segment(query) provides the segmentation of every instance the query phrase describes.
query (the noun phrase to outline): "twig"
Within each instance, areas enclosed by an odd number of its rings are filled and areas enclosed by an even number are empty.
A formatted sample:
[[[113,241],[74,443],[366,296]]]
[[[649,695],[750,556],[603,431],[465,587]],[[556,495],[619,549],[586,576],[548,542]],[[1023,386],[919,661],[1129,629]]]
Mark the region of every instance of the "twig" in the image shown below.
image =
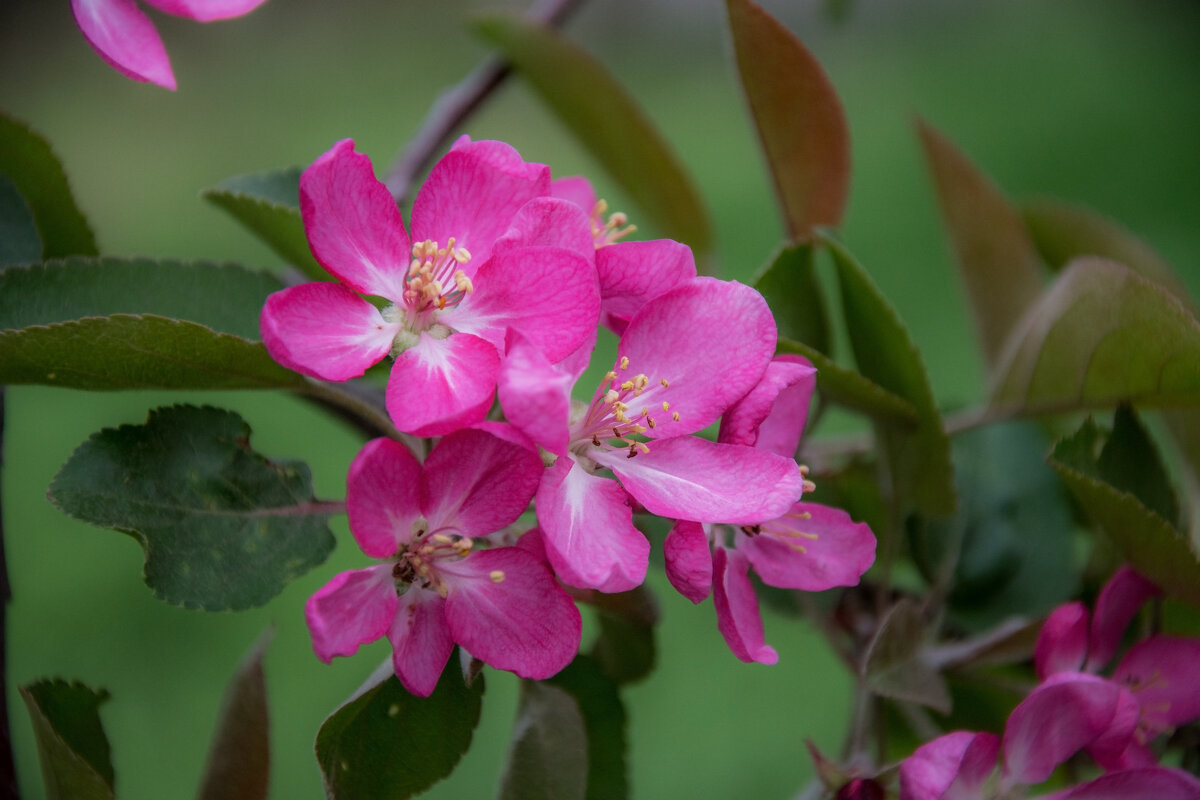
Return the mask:
[[[423,440],[400,432],[395,428],[385,409],[383,391],[375,387],[351,382],[336,385],[310,378],[305,388],[296,392],[300,397],[331,412],[370,438],[386,436],[401,442],[421,461],[425,455],[425,444]]]
[[[0,797],[4,800],[16,800],[19,796],[12,745],[7,702],[7,607],[12,596],[3,544],[3,526],[2,509],[0,509]],[[3,460],[3,438],[5,415],[5,387],[0,385],[0,468]]]
[[[398,202],[404,203],[417,177],[444,147],[461,123],[478,108],[509,76],[511,70],[507,60],[493,56],[481,63],[459,83],[442,93],[434,103],[421,126],[406,146],[386,175],[384,182]],[[582,4],[584,0],[537,0],[525,14],[530,21],[549,26],[559,26]]]

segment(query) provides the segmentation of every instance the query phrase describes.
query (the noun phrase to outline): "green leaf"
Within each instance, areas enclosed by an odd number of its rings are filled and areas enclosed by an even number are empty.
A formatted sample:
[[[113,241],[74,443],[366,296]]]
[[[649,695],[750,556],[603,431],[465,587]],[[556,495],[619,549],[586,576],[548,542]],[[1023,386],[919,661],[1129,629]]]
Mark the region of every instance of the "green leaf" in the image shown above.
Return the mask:
[[[556,32],[515,15],[497,14],[479,18],[474,28],[485,40],[499,48],[511,65],[524,76],[545,101],[666,236],[685,243],[693,249],[700,265],[712,249],[712,231],[708,213],[692,182],[672,150],[635,101],[599,62]]]
[[[953,514],[956,502],[950,442],[944,430],[922,358],[906,327],[863,268],[835,238],[823,231],[817,235],[833,256],[841,288],[844,317],[859,370],[864,376],[884,389],[911,403],[917,414],[916,429],[909,430],[893,425],[880,425],[883,446],[891,464],[891,473],[897,480],[895,491],[928,516],[937,517]]]
[[[896,604],[888,612],[868,647],[863,663],[862,674],[871,690],[880,696],[922,704],[948,714],[952,705],[949,690],[940,674],[921,657],[925,638],[925,626],[919,607],[907,598]]]
[[[959,508],[951,519],[921,521],[911,529],[913,558],[931,583],[937,583],[951,576],[949,598],[950,616],[956,624],[974,632],[988,629],[1014,614],[1038,619],[1073,595],[1079,584],[1080,568],[1075,555],[1075,529],[1068,500],[1054,471],[1043,462],[1049,444],[1038,426],[1025,422],[1008,422],[965,432],[952,438]]]
[[[1023,204],[1024,220],[1041,255],[1052,268],[1059,269],[1078,257],[1091,255],[1124,264],[1148,280],[1162,287],[1186,304],[1195,313],[1196,309],[1189,292],[1174,270],[1150,245],[1115,221],[1093,210],[1048,198],[1040,198]]]
[[[425,699],[409,694],[394,675],[390,657],[356,694],[324,720],[316,737],[316,756],[323,775],[326,794],[331,800],[402,800],[414,796],[450,774],[468,748],[480,716],[483,681],[477,678],[469,688],[464,684],[457,648],[446,666],[433,693]]]
[[[1115,412],[1112,430],[1096,464],[1099,476],[1107,483],[1123,491],[1131,493],[1149,510],[1157,514],[1173,526],[1179,526],[1179,506],[1166,469],[1152,440],[1130,406],[1122,405]]]
[[[1048,461],[1096,525],[1108,535],[1127,562],[1157,584],[1166,592],[1193,605],[1200,606],[1200,562],[1184,537],[1165,519],[1145,506],[1133,493],[1114,486],[1106,480],[1100,464],[1103,454],[1101,447],[1102,432],[1089,418],[1077,432],[1057,443]],[[1130,446],[1122,436],[1115,447],[1123,448]]]
[[[550,679],[549,683],[570,693],[577,703],[583,717],[587,738],[587,800],[625,800],[629,795],[626,759],[626,714],[616,685],[604,672],[598,663],[581,653],[562,672]]]
[[[727,0],[726,4],[739,74],[759,136],[790,236],[797,241],[809,238],[816,227],[840,225],[849,191],[850,159],[849,133],[843,109],[834,88],[817,60],[790,31],[750,0]]]
[[[151,411],[146,424],[101,430],[77,449],[55,478],[47,495],[53,504],[76,519],[128,533],[139,541],[146,553],[144,579],[159,598],[176,605],[205,610],[238,610],[264,604],[292,580],[325,560],[335,543],[327,520],[343,506],[314,500],[309,469],[301,462],[271,461],[249,448],[250,427],[235,413],[208,407],[177,406]]]
[[[570,693],[549,683],[523,680],[508,760],[498,796],[501,800],[585,800],[587,779],[587,740],[584,721],[578,705]]]
[[[262,662],[271,633],[262,636],[239,666],[225,694],[222,711],[210,748],[197,800],[264,800],[268,797],[270,765],[269,722],[265,677]]]
[[[659,621],[661,613],[657,599],[647,587],[641,586],[629,591],[615,594],[594,593],[592,603],[597,609],[600,629],[590,655],[606,674],[618,685],[637,681],[647,676],[654,668],[656,657],[654,630]]]
[[[56,680],[36,682],[19,689],[31,717],[48,800],[111,800],[114,796],[114,774],[111,762],[110,747],[98,714],[98,707],[110,697],[106,691],[94,691],[80,684]]]
[[[923,121],[918,120],[917,129],[933,176],[943,220],[948,230],[973,313],[980,342],[988,365],[994,368],[1002,353],[1003,347],[1014,326],[1039,295],[1043,284],[1041,261],[1019,212],[982,171],[946,137]]]
[[[294,266],[310,279],[330,281],[335,279],[321,267],[312,254],[307,241],[299,206],[299,181],[302,170],[296,167],[290,169],[232,177],[203,192],[203,197],[229,213],[266,244],[286,262]]]
[[[907,400],[884,389],[853,370],[837,365],[822,353],[802,343],[780,338],[778,344],[778,352],[801,355],[809,360],[817,370],[817,386],[823,397],[834,403],[887,422],[915,428],[919,419],[915,406]]]
[[[30,207],[43,243],[42,259],[51,259],[74,255],[93,256],[98,254],[93,234],[86,220],[76,205],[62,167],[46,140],[19,121],[0,112],[0,172],[11,180]]]
[[[1081,258],[1069,265],[1021,323],[1009,345],[1006,358],[997,371],[998,381],[992,393],[991,406],[998,413],[1042,413],[1114,406],[1125,401],[1143,406],[1200,405],[1200,325],[1177,298],[1122,265],[1096,258]]]
[[[27,264],[42,260],[42,243],[31,210],[11,180],[0,173],[0,267],[18,264]]]
[[[78,259],[0,270],[0,383],[33,383],[89,389],[155,388],[283,388],[303,386],[304,378],[274,362],[258,341],[258,317],[267,295],[283,287],[273,276],[232,265],[108,259]]]
[[[776,320],[779,337],[800,342],[824,354],[831,353],[832,338],[823,296],[815,275],[815,252],[810,242],[782,247],[762,269],[752,284],[766,299]]]

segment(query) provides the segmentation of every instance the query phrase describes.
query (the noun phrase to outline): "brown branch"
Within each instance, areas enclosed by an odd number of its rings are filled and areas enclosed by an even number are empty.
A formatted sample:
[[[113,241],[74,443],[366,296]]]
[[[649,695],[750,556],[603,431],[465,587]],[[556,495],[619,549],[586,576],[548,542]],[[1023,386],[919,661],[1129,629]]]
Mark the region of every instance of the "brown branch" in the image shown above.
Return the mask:
[[[442,93],[434,103],[417,133],[412,138],[387,173],[384,182],[398,202],[403,203],[409,195],[416,179],[444,147],[463,121],[479,108],[509,76],[511,70],[507,60],[493,56],[481,63],[459,83]],[[537,0],[525,14],[530,21],[549,26],[559,26],[582,4],[584,0]]]

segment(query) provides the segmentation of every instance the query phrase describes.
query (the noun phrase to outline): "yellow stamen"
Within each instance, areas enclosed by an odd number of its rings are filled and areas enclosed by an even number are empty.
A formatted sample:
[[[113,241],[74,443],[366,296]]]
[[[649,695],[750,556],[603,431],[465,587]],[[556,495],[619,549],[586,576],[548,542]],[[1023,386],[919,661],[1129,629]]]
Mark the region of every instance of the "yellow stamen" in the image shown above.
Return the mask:
[[[505,580],[505,573],[500,570],[494,570],[489,573],[489,578],[495,583],[499,584]]]
[[[680,420],[680,416],[679,412],[674,412],[673,411],[672,416],[673,421],[678,421]]]
[[[623,356],[620,361],[620,369],[624,370],[628,368],[629,363],[629,359],[627,356]]]

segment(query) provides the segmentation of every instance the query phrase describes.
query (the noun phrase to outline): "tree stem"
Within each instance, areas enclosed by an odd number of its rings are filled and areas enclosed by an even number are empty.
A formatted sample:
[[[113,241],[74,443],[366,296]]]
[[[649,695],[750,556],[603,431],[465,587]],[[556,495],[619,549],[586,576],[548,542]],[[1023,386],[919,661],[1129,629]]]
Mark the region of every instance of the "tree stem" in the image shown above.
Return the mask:
[[[506,60],[493,56],[483,61],[459,83],[442,93],[434,103],[421,126],[398,157],[383,181],[398,202],[403,203],[411,193],[414,182],[439,152],[444,149],[450,138],[466,118],[476,111],[507,78],[512,70]],[[537,0],[526,13],[528,20],[549,26],[558,26],[582,4],[584,0]]]

